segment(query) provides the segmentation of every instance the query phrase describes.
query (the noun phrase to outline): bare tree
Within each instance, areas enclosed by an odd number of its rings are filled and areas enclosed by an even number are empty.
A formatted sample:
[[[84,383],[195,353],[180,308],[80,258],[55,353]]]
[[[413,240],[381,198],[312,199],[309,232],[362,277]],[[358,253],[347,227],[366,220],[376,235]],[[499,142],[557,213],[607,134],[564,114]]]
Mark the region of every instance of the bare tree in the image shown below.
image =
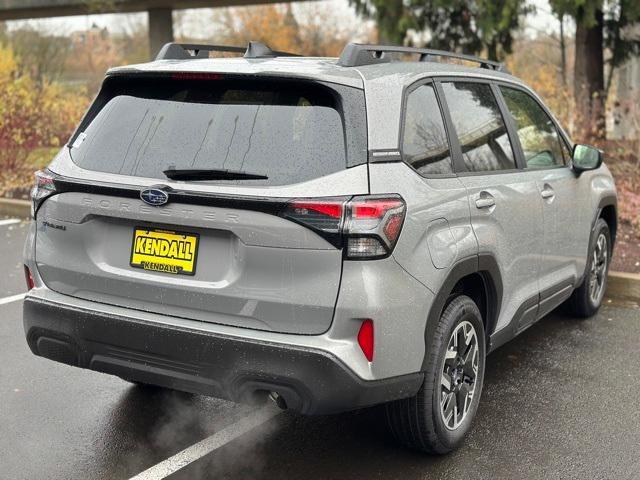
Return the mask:
[[[71,50],[70,38],[40,33],[46,30],[36,25],[27,25],[6,34],[7,41],[12,47],[18,58],[20,71],[34,79],[40,84],[46,81],[56,81],[64,74],[65,64]]]

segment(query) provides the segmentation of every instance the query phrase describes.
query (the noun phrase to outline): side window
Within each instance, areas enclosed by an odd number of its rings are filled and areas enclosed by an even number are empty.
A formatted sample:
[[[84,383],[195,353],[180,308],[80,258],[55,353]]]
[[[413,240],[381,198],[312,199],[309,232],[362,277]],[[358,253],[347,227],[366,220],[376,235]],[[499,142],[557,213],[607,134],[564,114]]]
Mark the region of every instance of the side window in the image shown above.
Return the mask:
[[[442,84],[446,99],[462,151],[464,162],[468,171],[474,172],[516,169],[513,150],[509,140],[507,130],[498,105],[489,85],[464,82],[447,82]]]
[[[523,151],[526,162],[527,168],[546,168],[564,164],[562,148],[562,143],[554,123],[538,103],[528,94],[522,91],[505,87],[500,87],[508,108],[515,121],[518,135]]]
[[[408,163],[422,175],[437,174],[449,174],[453,173],[448,141],[439,105],[432,85],[422,85],[411,92],[407,97],[406,112],[402,147],[404,160]]]
[[[569,164],[572,159],[572,151],[566,143],[561,139],[560,138],[560,142],[563,156],[564,162],[565,165],[569,165]]]

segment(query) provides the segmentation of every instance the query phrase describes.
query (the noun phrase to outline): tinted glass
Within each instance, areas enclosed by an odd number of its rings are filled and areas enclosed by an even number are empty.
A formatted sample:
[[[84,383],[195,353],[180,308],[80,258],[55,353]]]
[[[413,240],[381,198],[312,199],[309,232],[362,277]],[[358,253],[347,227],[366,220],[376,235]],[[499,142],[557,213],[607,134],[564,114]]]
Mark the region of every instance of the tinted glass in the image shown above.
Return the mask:
[[[76,141],[72,153],[73,160],[83,168],[112,173],[166,179],[162,171],[172,166],[178,169],[227,169],[267,175],[269,180],[242,180],[218,182],[226,184],[237,183],[263,185],[277,185],[301,182],[329,174],[346,168],[351,130],[346,135],[341,109],[333,94],[325,88],[281,82],[271,84],[260,82],[155,79],[131,81],[120,85],[103,100],[103,105],[84,129],[84,142]],[[360,152],[351,151],[352,155],[364,155],[365,149]]]
[[[411,164],[421,175],[436,174],[452,174],[452,167],[448,141],[439,105],[432,85],[423,85],[412,91],[407,98],[403,140],[403,153],[405,161]]]
[[[562,152],[563,160],[564,165],[568,165],[570,162],[572,158],[572,151],[562,139],[560,139],[560,143]]]
[[[462,150],[464,162],[469,172],[502,170],[515,168],[514,154],[509,140],[505,124],[500,112],[498,105],[489,85],[464,82],[442,84],[448,106],[452,119]]]
[[[501,87],[501,90],[508,108],[515,120],[518,135],[524,154],[526,162],[528,168],[545,168],[564,164],[561,142],[555,126],[551,119],[535,100],[528,94],[519,90]]]

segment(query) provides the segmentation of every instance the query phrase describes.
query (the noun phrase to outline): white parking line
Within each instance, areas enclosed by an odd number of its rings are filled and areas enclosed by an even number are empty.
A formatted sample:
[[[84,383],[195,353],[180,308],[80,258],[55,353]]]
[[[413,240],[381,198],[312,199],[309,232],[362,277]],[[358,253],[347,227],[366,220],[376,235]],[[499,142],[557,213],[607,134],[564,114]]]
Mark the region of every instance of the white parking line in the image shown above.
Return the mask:
[[[19,219],[2,219],[4,220],[0,220],[0,226],[4,226],[16,224],[20,223],[22,221]]]
[[[15,295],[11,296],[0,299],[0,305],[4,305],[10,303],[21,300],[25,297],[26,293],[22,293]]]
[[[153,466],[130,479],[131,480],[161,480],[221,447],[255,428],[263,424],[282,412],[274,406],[269,406],[253,412],[232,425],[228,426],[216,433],[185,449],[173,456]]]

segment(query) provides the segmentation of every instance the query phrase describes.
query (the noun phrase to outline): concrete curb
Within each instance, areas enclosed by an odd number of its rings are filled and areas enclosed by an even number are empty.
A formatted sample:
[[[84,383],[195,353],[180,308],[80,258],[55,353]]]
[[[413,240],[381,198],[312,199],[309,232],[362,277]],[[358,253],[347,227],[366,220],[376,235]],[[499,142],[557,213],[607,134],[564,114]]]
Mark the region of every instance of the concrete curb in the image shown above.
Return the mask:
[[[25,218],[29,218],[30,214],[31,206],[31,202],[26,200],[10,199],[4,198],[0,198],[0,217],[4,216],[13,217]]]
[[[609,272],[606,295],[609,297],[619,299],[640,301],[640,274],[636,274],[620,272]]]

